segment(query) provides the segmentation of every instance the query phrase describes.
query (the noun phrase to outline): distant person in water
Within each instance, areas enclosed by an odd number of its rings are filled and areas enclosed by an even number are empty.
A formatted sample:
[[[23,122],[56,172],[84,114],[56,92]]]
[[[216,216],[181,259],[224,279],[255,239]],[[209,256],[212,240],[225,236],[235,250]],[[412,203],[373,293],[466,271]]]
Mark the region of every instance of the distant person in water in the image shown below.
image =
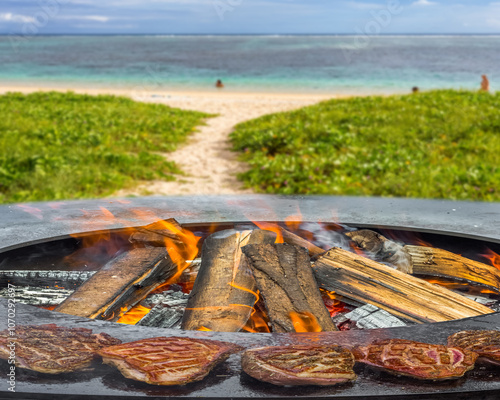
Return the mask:
[[[412,93],[416,94],[414,93],[419,93],[419,87],[416,87],[416,86],[412,88]]]
[[[220,79],[218,80],[217,81],[215,85],[218,88],[224,88],[224,85]]]
[[[482,75],[481,90],[482,91],[489,92],[490,90],[490,84],[488,79],[486,75]]]

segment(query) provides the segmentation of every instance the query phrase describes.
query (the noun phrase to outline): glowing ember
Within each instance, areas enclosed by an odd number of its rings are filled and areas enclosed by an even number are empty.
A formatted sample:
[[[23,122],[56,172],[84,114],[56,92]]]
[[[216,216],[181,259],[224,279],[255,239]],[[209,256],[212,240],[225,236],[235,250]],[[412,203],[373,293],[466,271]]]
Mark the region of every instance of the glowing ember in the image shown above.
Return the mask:
[[[321,332],[322,330],[315,316],[308,312],[291,312],[289,316],[293,324],[295,331],[300,333],[311,332]]]

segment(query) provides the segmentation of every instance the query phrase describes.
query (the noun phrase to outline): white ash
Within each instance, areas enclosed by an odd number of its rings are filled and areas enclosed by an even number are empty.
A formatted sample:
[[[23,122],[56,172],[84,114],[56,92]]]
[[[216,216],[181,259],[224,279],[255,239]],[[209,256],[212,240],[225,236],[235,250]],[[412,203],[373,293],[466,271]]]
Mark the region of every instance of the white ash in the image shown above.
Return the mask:
[[[64,300],[72,294],[75,290],[58,288],[59,289],[34,287],[26,286],[28,287],[16,287],[15,294],[15,300],[20,303],[38,306],[52,306],[61,304]],[[8,297],[8,288],[0,289],[0,297]]]
[[[384,310],[372,305],[367,304],[352,311],[338,315],[333,318],[334,323],[338,326],[348,321],[352,321],[356,323],[356,328],[361,329],[371,329],[395,327],[408,325],[407,323]]]
[[[182,292],[177,285],[172,285],[170,290],[165,291],[159,294],[154,294],[147,297],[143,302],[147,306],[152,307],[151,311],[142,318],[142,319],[136,324],[142,326],[177,329],[180,329],[181,322],[188,300],[189,295]]]
[[[0,271],[0,280],[6,279],[15,284],[21,285],[23,281],[30,281],[43,282],[48,285],[60,283],[69,283],[78,285],[84,282],[94,275],[97,271],[79,271],[41,270],[17,270],[15,271]]]

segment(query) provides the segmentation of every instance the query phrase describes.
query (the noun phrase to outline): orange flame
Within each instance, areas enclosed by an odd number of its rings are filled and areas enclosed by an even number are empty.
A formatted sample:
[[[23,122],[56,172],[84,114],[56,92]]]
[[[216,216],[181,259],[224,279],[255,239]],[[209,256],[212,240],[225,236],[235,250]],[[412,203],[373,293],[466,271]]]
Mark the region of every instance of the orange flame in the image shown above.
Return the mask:
[[[245,291],[249,293],[250,293],[256,297],[255,303],[254,304],[258,301],[260,297],[258,293],[253,291],[249,289],[235,284],[231,282],[230,282],[227,284],[237,289]]]
[[[292,311],[289,315],[294,327],[295,331],[300,333],[309,332],[323,332],[315,316],[308,312],[298,312]]]
[[[489,261],[491,265],[498,269],[500,269],[500,255],[489,249],[488,248],[486,254],[479,255],[485,258]]]
[[[251,315],[251,316],[245,325],[242,329],[244,331],[254,333],[270,333],[269,320],[266,312],[259,302],[254,306],[254,310]]]
[[[272,232],[276,233],[277,237],[275,243],[284,243],[283,235],[282,230],[277,224],[266,222],[262,222],[252,221],[256,226],[263,230],[271,231]]]
[[[423,277],[424,280],[432,284],[438,285],[446,288],[451,290],[455,290],[466,289],[466,292],[478,294],[478,293],[485,294],[493,294],[498,295],[498,292],[485,288],[478,286],[472,286],[468,283],[462,282],[448,281],[435,278],[427,278]]]
[[[125,324],[134,325],[141,320],[144,316],[150,312],[150,309],[142,306],[140,305],[136,305],[127,312],[126,312],[119,318],[117,322]],[[126,311],[127,309],[125,306],[122,310],[122,311]]]
[[[206,327],[203,326],[197,329],[199,331],[211,331],[213,330]]]

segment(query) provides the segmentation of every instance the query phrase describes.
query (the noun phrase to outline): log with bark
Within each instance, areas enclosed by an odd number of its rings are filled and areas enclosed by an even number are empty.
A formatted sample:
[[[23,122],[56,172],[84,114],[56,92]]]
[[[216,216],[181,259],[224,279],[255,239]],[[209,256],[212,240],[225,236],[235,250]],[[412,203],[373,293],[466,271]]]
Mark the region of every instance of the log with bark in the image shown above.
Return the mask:
[[[137,248],[118,256],[109,262],[82,285],[54,311],[83,317],[116,321],[124,311],[128,311],[145,297],[177,272],[177,265],[172,262],[165,248]]]
[[[394,315],[419,323],[444,321],[471,317],[491,313],[490,309],[451,291],[423,280],[393,269],[383,264],[338,248],[334,248],[318,259],[313,266],[314,274],[321,288],[361,302],[371,304],[387,311]]]
[[[249,259],[251,268],[256,280],[258,288],[266,306],[271,324],[274,332],[292,332],[297,331],[297,327],[294,323],[292,316],[301,316],[305,319],[313,317],[316,321],[318,331],[333,331],[337,330],[324,304],[318,287],[313,275],[307,250],[301,247],[285,244],[266,244],[264,245],[248,245],[243,248],[243,252]]]
[[[141,227],[135,229],[134,233],[131,234],[129,238],[129,242],[141,245],[157,247],[166,247],[166,241],[172,241],[180,247],[185,246],[177,233],[183,229],[179,223],[174,218],[157,222]]]
[[[182,320],[182,328],[188,330],[210,329],[214,331],[233,332],[241,330],[249,319],[258,295],[255,280],[248,266],[246,258],[242,252],[242,248],[248,244],[261,243],[275,243],[276,234],[262,230],[246,231],[224,230],[213,234],[207,238],[203,244],[201,265],[189,298],[188,304]]]
[[[439,248],[409,245],[400,245],[373,231],[367,230],[361,230],[346,234],[361,248],[369,252],[377,260],[396,265],[409,263],[408,273],[421,276],[432,276],[466,282],[481,285],[500,292],[500,270],[492,266],[472,260]]]

